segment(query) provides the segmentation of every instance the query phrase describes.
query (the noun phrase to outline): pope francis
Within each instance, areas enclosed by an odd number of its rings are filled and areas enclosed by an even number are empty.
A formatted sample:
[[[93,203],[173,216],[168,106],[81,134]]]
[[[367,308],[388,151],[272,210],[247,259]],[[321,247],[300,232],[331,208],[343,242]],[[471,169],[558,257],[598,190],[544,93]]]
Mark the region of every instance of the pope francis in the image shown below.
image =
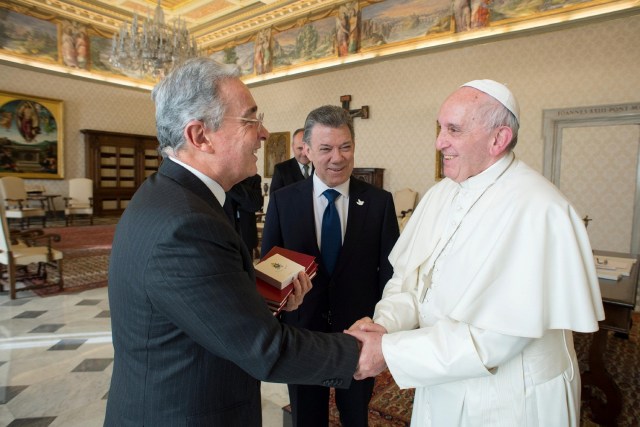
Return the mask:
[[[590,244],[584,224],[567,199],[548,181],[513,155],[519,126],[519,105],[508,87],[491,80],[475,80],[462,85],[444,102],[437,117],[440,130],[435,146],[442,154],[445,179],[430,189],[418,206],[390,255],[395,274],[386,286],[373,318],[359,320],[348,332],[362,341],[363,345],[357,378],[376,375],[387,366],[400,388],[416,388],[411,426],[579,426],[580,376],[571,331],[595,332],[604,315]]]

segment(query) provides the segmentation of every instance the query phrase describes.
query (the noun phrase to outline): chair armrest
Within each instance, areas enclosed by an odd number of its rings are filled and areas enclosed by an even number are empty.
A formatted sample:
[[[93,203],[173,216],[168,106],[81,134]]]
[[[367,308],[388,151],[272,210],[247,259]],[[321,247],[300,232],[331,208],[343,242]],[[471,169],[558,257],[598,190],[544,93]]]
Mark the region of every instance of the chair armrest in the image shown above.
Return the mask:
[[[19,210],[22,210],[23,208],[23,204],[25,201],[25,199],[14,199],[6,198],[5,200],[9,206],[11,203],[16,204],[17,204]]]
[[[36,237],[44,235],[44,230],[40,229],[31,229],[29,230],[10,230],[10,236],[11,244],[17,244],[21,241],[32,239]]]
[[[28,246],[45,246],[41,243],[37,244],[42,241],[46,241],[46,247],[51,248],[53,242],[59,242],[61,239],[61,235],[52,233],[44,234],[45,233],[38,235],[26,238],[23,239]]]

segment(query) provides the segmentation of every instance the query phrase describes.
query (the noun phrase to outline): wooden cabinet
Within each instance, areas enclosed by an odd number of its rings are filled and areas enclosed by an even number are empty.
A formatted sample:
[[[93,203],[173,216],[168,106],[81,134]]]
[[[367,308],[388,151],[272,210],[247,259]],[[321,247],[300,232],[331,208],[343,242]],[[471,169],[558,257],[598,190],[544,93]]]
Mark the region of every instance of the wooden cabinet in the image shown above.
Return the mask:
[[[354,168],[352,175],[357,178],[365,181],[371,184],[380,188],[383,188],[383,181],[384,169],[380,168]]]
[[[137,189],[147,177],[158,169],[161,159],[157,152],[158,142],[155,136],[120,133],[84,129],[80,131],[84,134],[86,149],[86,169],[87,177],[93,180],[94,214],[99,215],[120,214],[125,209],[127,204]]]

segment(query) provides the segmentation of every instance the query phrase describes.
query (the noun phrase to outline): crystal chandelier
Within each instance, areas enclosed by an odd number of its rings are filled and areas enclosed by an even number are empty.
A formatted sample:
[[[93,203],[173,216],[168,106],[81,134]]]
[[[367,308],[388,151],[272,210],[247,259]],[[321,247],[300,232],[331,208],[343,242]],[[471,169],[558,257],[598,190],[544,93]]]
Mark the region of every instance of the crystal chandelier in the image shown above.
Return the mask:
[[[174,65],[197,55],[197,45],[194,37],[189,34],[184,20],[174,20],[172,25],[165,24],[163,11],[161,7],[161,0],[158,0],[153,19],[150,18],[149,13],[141,28],[138,24],[138,17],[135,13],[131,24],[123,23],[118,33],[113,35],[110,64],[128,74],[133,74],[141,77],[150,76],[156,80],[165,76]]]

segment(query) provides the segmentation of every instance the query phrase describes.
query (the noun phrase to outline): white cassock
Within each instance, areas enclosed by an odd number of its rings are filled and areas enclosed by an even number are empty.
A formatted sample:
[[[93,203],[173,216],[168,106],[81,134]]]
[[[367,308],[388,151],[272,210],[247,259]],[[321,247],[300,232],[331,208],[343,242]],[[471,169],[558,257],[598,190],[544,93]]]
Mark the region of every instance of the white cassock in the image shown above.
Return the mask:
[[[375,310],[374,320],[388,329],[382,340],[383,354],[394,379],[401,388],[416,388],[411,426],[579,426],[580,378],[571,332],[594,332],[604,314],[591,248],[584,224],[567,200],[550,182],[509,153],[486,171],[459,184],[447,178],[433,187],[422,199],[390,255],[394,271]]]

